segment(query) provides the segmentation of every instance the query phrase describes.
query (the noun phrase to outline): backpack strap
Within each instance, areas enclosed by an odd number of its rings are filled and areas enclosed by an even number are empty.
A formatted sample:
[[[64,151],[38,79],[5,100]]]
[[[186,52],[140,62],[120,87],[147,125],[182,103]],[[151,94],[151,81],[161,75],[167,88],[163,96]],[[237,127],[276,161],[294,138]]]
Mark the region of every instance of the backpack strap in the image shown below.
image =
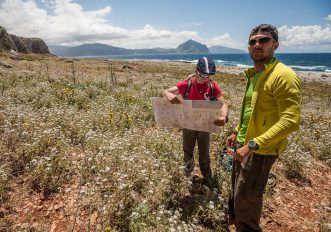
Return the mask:
[[[214,89],[212,85],[212,79],[209,79],[209,83],[208,81],[211,93],[210,101],[211,100],[212,101],[216,101],[217,100],[214,93]]]
[[[192,84],[192,80],[193,79],[189,78],[188,85],[185,91],[184,99],[187,100],[189,95],[189,92]]]
[[[212,85],[212,79],[208,79],[210,80],[208,81],[211,93],[211,96],[209,100],[214,101],[216,101],[217,100],[214,93],[214,89]],[[192,84],[192,80],[193,79],[189,78],[188,85],[185,91],[184,99],[187,100],[189,95],[189,92]]]

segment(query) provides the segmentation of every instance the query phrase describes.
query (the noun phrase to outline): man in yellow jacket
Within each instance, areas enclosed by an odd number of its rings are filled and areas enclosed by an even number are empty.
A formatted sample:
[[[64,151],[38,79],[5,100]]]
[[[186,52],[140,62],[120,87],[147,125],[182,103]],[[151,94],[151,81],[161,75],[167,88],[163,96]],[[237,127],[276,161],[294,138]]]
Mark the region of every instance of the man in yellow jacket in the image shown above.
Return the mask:
[[[300,80],[292,69],[280,62],[274,55],[275,50],[279,47],[277,28],[269,24],[261,24],[253,29],[249,37],[248,48],[250,56],[254,63],[254,67],[245,71],[247,79],[246,90],[243,99],[240,115],[239,124],[235,130],[228,138],[229,145],[237,147],[234,157],[235,161],[233,165],[232,176],[232,192],[229,199],[229,220],[236,225],[237,231],[262,231],[259,224],[262,211],[262,202],[263,192],[266,185],[271,168],[280,153],[286,149],[288,135],[299,128],[300,114]]]

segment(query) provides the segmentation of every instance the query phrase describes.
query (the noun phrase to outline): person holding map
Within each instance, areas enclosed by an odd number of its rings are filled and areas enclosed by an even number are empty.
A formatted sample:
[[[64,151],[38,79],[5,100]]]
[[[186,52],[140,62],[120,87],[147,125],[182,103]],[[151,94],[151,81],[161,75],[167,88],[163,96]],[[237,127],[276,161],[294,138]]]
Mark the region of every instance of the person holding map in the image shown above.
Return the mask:
[[[195,73],[190,75],[187,80],[181,81],[174,86],[164,90],[163,94],[171,104],[181,104],[181,99],[177,96],[180,94],[184,100],[195,100],[218,101],[222,103],[220,116],[212,123],[218,126],[224,126],[228,119],[228,108],[220,88],[216,82],[210,79],[210,76],[216,74],[216,66],[213,60],[202,56],[198,61],[195,71]],[[190,177],[194,167],[194,157],[193,152],[197,141],[198,147],[200,171],[204,178],[204,182],[210,187],[212,186],[212,175],[210,165],[210,157],[209,153],[210,143],[210,133],[208,132],[192,130],[184,128],[182,130],[184,158],[185,167],[184,168],[186,177]]]

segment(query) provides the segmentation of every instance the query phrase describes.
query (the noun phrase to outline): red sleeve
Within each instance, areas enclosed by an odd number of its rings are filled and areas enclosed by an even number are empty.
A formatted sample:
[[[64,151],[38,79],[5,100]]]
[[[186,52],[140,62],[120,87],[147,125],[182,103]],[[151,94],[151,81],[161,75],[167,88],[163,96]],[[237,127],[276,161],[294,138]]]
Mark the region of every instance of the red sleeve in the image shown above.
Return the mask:
[[[222,92],[219,85],[214,81],[212,82],[213,86],[215,92],[214,93],[215,97],[218,98],[222,96],[223,96]]]
[[[184,80],[184,81],[177,83],[176,85],[179,90],[179,91],[183,98],[184,98],[185,92],[188,85],[188,80]]]

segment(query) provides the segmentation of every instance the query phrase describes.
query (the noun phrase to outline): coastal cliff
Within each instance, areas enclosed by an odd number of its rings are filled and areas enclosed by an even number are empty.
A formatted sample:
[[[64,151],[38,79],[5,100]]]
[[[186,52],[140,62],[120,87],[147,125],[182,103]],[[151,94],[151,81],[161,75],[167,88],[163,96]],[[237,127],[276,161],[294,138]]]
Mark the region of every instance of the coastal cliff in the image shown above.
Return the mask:
[[[48,47],[44,41],[42,39],[38,38],[29,38],[21,37],[16,35],[8,34],[5,28],[4,28],[0,26],[0,50],[4,50],[8,51],[13,50],[17,52],[26,53],[50,54]]]

